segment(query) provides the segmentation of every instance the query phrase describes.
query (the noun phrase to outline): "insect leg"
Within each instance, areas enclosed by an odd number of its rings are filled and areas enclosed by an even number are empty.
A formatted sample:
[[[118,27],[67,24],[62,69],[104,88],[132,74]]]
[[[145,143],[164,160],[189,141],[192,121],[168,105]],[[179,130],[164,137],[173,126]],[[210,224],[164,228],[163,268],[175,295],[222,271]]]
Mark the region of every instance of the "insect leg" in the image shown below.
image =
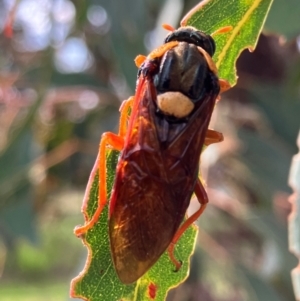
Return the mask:
[[[207,146],[211,144],[220,142],[224,140],[223,134],[219,132],[209,129],[208,129],[206,133],[205,140],[204,144]]]
[[[117,150],[122,151],[124,144],[124,139],[127,129],[128,111],[134,100],[134,96],[130,97],[121,104],[120,111],[121,114],[120,117],[119,133],[118,135],[108,132],[104,133],[102,136],[99,148],[99,158],[98,162],[99,178],[99,185],[98,206],[91,220],[87,222],[84,226],[76,228],[74,232],[78,236],[83,234],[92,227],[97,221],[107,201],[106,198],[107,194],[106,187],[106,149],[108,148]]]
[[[220,93],[217,97],[216,101],[218,101],[216,102],[220,101],[221,97],[220,94],[230,89],[231,87],[230,83],[227,81],[223,79],[219,79]]]
[[[231,87],[230,83],[227,81],[223,79],[219,79],[220,91],[220,93],[224,92],[230,89]]]
[[[135,59],[135,64],[139,69],[146,59],[154,60],[154,59],[162,57],[167,51],[177,46],[180,43],[177,41],[173,41],[166,43],[152,51],[147,57],[143,55],[138,55]]]
[[[147,57],[143,55],[139,55],[134,59],[136,60],[134,60],[137,67],[140,68],[141,66],[147,58]]]
[[[84,226],[78,227],[75,228],[74,232],[77,237],[84,234],[95,225],[107,201],[107,194],[106,185],[107,187],[106,178],[106,152],[107,148],[113,149],[121,151],[123,148],[124,142],[124,138],[115,134],[110,132],[105,132],[102,136],[99,148],[99,158],[98,162],[99,178],[99,189],[98,202],[98,206],[94,214],[90,220],[86,222]]]
[[[188,228],[188,227],[196,221],[204,211],[207,205],[208,201],[207,193],[206,192],[199,178],[197,180],[195,188],[195,194],[200,204],[200,208],[186,220],[184,222],[176,233],[169,247],[168,248],[168,253],[171,260],[174,264],[177,272],[181,267],[182,263],[175,258],[174,253],[174,249],[177,242],[183,234]]]
[[[147,57],[148,59],[152,60],[157,58],[161,58],[167,51],[177,46],[180,43],[177,41],[172,41],[170,42],[169,42],[160,46],[152,51]]]
[[[119,110],[121,114],[120,116],[119,127],[119,136],[124,138],[127,130],[127,126],[129,114],[128,113],[129,110],[132,106],[132,104],[134,100],[134,96],[132,96],[125,100],[123,101],[121,105]]]

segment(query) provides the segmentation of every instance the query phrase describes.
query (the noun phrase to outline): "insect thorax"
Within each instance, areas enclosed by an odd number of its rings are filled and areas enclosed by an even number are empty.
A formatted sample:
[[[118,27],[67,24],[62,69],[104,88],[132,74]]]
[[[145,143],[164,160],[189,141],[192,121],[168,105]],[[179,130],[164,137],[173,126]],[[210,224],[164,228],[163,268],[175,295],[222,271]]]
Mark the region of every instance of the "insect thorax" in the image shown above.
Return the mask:
[[[158,106],[160,110],[166,114],[181,118],[185,117],[191,113],[195,105],[206,95],[207,87],[211,86],[207,83],[210,79],[210,72],[206,60],[195,45],[184,42],[180,42],[178,46],[167,51],[162,58],[160,64],[159,71],[154,78],[154,84],[156,88],[158,97]],[[164,102],[161,104],[161,100]]]

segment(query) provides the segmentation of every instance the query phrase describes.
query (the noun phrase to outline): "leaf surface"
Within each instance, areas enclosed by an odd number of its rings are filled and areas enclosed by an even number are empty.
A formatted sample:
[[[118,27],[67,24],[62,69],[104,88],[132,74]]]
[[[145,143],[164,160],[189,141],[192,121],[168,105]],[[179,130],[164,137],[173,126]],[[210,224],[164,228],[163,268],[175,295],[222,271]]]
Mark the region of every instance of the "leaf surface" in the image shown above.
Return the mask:
[[[216,43],[216,51],[213,58],[219,71],[219,77],[228,80],[231,86],[235,85],[237,78],[235,64],[237,59],[242,51],[247,48],[252,52],[255,48],[260,33],[264,24],[268,12],[273,0],[209,0],[211,1],[203,1],[184,17],[181,23],[182,26],[193,26],[209,34],[213,33],[220,28],[228,26],[232,26],[232,30],[223,34],[217,34],[213,37]]]

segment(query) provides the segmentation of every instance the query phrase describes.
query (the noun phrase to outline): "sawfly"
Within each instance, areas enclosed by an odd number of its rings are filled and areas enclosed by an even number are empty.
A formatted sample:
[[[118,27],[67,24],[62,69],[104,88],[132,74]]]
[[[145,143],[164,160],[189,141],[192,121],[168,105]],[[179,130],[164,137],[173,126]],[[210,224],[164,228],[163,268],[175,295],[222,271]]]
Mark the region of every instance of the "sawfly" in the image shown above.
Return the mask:
[[[112,260],[117,274],[124,284],[133,283],[151,268],[166,250],[177,271],[182,264],[174,255],[174,247],[183,233],[203,212],[208,202],[207,194],[199,178],[199,158],[204,146],[222,141],[223,134],[208,128],[212,113],[220,93],[230,87],[226,81],[218,79],[217,69],[212,59],[216,48],[213,36],[191,27],[183,26],[176,30],[168,25],[163,25],[170,32],[161,46],[154,50],[147,56],[138,56],[135,61],[139,69],[135,95],[122,103],[119,130],[118,134],[108,132],[103,134],[100,144],[98,165],[99,171],[99,189],[98,208],[90,220],[85,225],[74,229],[77,236],[83,235],[96,223],[107,202],[106,173],[106,152],[107,148],[116,150],[120,152],[109,204],[109,234]],[[193,192],[200,203],[200,208],[188,218],[184,220]],[[231,28],[225,27],[214,33],[227,32]]]

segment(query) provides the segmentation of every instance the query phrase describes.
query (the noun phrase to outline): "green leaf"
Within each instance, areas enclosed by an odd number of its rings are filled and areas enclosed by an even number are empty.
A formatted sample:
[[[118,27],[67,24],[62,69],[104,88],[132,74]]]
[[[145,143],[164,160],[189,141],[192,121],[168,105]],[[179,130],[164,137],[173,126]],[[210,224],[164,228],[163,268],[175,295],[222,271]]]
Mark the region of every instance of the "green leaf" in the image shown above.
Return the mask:
[[[222,27],[229,26],[233,27],[232,31],[222,34],[217,34],[213,37],[216,43],[216,52],[213,58],[219,71],[219,77],[228,80],[231,86],[235,85],[237,79],[235,65],[236,61],[243,49],[249,48],[250,52],[254,50],[256,46],[258,38],[264,24],[268,12],[273,0],[210,0],[212,1],[203,1],[188,14],[180,24],[184,26],[192,26],[198,28],[206,33],[211,34]]]
[[[135,283],[131,285],[125,285],[121,283],[117,276],[111,259],[108,232],[108,206],[106,206],[94,227],[88,231],[83,241],[89,250],[88,259],[84,270],[77,278],[73,279],[71,286],[71,296],[85,299],[93,301],[103,300],[107,301],[126,300],[153,300],[155,294],[155,300],[164,300],[169,289],[176,286],[180,283],[187,277],[189,268],[189,258],[194,248],[196,236],[196,227],[190,227],[181,238],[176,246],[175,256],[184,262],[179,272],[174,272],[174,266],[167,254],[163,254],[157,263],[141,278]],[[86,210],[84,211],[87,221],[91,218],[97,207],[98,203],[98,179],[97,164],[95,164],[87,189]],[[107,173],[108,191],[111,191],[114,177],[114,172],[117,162],[118,156],[118,152],[112,151],[107,155],[107,166],[109,166]]]
[[[189,261],[194,248],[197,231],[195,227],[190,227],[184,234],[176,245],[175,256],[183,262],[181,269],[176,273],[174,267],[167,254],[163,254],[156,264],[142,277],[135,283],[131,285],[125,285],[120,282],[117,276],[111,259],[108,232],[108,206],[106,206],[100,216],[99,220],[92,229],[88,230],[83,240],[89,251],[88,259],[83,272],[71,282],[71,296],[95,301],[102,300],[109,301],[124,300],[164,300],[168,291],[179,284],[187,277],[189,269]],[[251,1],[215,0],[210,2],[206,1],[201,10],[193,11],[185,21],[188,24],[210,33],[221,27],[232,25],[234,29],[228,33],[217,35],[215,39],[218,49],[215,58],[221,77],[229,81],[233,85],[236,80],[234,68],[235,61],[244,47],[254,47],[269,7],[272,1]],[[98,195],[98,173],[96,164],[91,174],[84,202],[84,214],[87,221],[92,217],[97,207]],[[118,156],[118,152],[112,151],[107,154],[107,176],[108,184],[107,191],[111,192]]]

